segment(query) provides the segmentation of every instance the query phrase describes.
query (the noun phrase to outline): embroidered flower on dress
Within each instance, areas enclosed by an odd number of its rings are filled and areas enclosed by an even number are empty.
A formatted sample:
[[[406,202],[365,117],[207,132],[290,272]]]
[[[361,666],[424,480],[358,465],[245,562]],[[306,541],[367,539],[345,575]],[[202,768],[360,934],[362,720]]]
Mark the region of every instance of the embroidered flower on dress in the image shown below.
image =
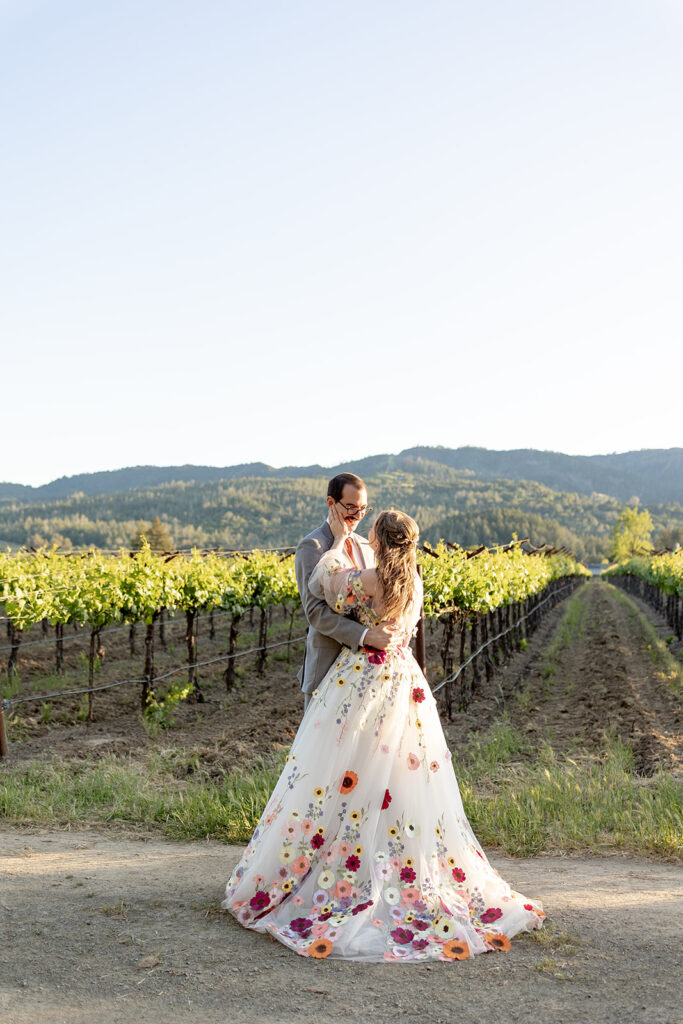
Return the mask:
[[[468,958],[470,955],[469,945],[464,940],[452,939],[443,944],[442,953],[447,957],[451,959],[462,960]]]
[[[415,703],[420,703],[425,700],[425,693],[423,688],[419,687],[415,687],[412,691],[412,698]]]
[[[347,770],[344,774],[339,790],[342,793],[349,793],[354,789],[358,782],[358,775],[353,771]]]
[[[318,939],[308,947],[308,955],[315,958],[326,958],[331,952],[334,944],[328,939]]]
[[[487,924],[492,923],[502,917],[502,910],[499,908],[487,908],[481,916],[482,923]]]
[[[416,770],[419,766],[420,763],[418,758],[412,751],[407,758],[407,765],[410,770]]]
[[[253,896],[249,902],[250,906],[253,910],[262,910],[270,904],[271,900],[269,895],[263,891],[259,891]]]
[[[387,809],[392,799],[389,789],[387,788],[385,791],[383,802],[381,806],[381,810]]]

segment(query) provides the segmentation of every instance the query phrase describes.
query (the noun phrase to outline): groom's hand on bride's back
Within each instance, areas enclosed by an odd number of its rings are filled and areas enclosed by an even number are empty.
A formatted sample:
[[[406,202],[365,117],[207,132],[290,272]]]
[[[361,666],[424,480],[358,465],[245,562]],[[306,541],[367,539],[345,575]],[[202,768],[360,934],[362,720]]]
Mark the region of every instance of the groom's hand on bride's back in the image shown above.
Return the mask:
[[[364,640],[364,645],[387,651],[395,650],[399,643],[400,638],[393,627],[387,625],[383,626],[377,626],[368,630]]]

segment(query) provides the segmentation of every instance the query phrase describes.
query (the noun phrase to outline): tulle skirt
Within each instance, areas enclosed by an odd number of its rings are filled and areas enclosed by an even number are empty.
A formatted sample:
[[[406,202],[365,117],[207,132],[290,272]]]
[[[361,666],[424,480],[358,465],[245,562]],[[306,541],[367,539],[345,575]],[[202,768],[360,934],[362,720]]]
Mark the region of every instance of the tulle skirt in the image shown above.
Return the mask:
[[[344,648],[313,695],[287,757],[286,764],[249,843],[227,883],[223,905],[244,927],[269,934],[299,955],[360,961],[456,961],[489,951],[508,951],[513,935],[543,926],[543,903],[512,890],[491,865],[468,823],[435,701],[409,647],[395,655]]]

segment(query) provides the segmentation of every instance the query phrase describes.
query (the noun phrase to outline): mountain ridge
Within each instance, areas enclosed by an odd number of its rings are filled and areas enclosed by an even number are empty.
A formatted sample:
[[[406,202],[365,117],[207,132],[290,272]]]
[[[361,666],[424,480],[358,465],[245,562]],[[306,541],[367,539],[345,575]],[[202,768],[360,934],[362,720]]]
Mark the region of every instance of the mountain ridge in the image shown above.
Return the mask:
[[[469,446],[454,449],[441,446],[416,446],[394,454],[382,453],[326,467],[320,465],[272,467],[262,462],[243,463],[220,467],[187,464],[180,466],[136,466],[61,477],[40,486],[0,483],[0,500],[28,502],[66,498],[78,493],[94,496],[175,482],[196,483],[236,479],[270,478],[274,479],[330,477],[344,470],[367,476],[404,469],[409,472],[429,471],[429,466],[443,465],[453,469],[471,472],[484,479],[531,480],[555,489],[570,490],[583,494],[606,494],[627,502],[635,497],[642,502],[683,502],[683,448],[649,449],[600,455],[578,456],[536,449],[495,450]]]

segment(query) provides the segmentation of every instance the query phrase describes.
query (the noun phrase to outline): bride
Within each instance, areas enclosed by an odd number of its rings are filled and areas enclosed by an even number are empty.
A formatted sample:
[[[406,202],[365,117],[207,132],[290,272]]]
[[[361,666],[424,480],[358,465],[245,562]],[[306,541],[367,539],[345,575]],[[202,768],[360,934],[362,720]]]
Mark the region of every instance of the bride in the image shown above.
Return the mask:
[[[335,540],[310,577],[309,588],[340,614],[351,614],[370,628],[389,619],[400,636],[396,653],[344,647],[313,695],[293,742],[284,767],[250,841],[227,883],[223,906],[246,928],[269,934],[300,955],[358,961],[455,961],[492,950],[508,951],[513,935],[543,926],[543,904],[511,889],[489,862],[467,820],[435,701],[409,647],[421,610],[422,584],[416,570],[417,523],[401,511],[389,510],[380,513],[368,537],[376,556],[376,569],[349,569],[342,552],[349,529],[335,506],[329,520]]]

